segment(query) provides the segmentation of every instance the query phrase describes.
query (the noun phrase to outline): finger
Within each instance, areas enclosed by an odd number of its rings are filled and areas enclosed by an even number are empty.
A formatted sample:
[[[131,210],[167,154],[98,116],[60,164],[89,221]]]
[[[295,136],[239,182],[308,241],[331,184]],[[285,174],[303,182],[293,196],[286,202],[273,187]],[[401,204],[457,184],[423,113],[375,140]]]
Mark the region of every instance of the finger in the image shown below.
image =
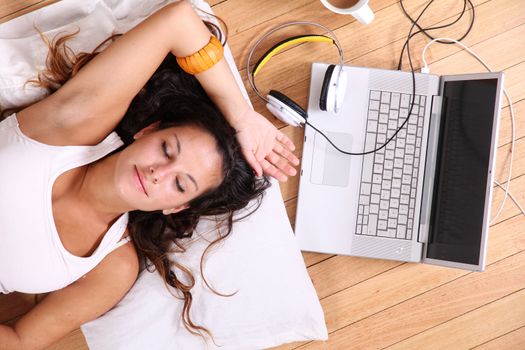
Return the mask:
[[[286,146],[290,151],[294,151],[295,150],[295,146],[293,142],[292,142],[290,138],[280,131],[278,131],[277,136],[277,140]]]
[[[269,162],[267,160],[263,159],[261,163],[262,168],[264,173],[269,176],[273,177],[279,181],[283,182],[287,181],[288,177],[282,172]]]
[[[281,144],[280,143],[276,143],[273,150],[289,161],[291,163],[295,165],[299,165],[299,159],[291,152],[287,149]]]
[[[287,159],[280,156],[277,153],[273,152],[267,156],[266,159],[279,170],[285,174],[286,175],[291,176],[295,176],[297,173],[296,169],[292,167]]]
[[[263,174],[263,170],[261,165],[259,161],[256,158],[252,150],[243,150],[243,154],[245,158],[248,163],[254,170],[257,175],[257,176],[261,176]]]

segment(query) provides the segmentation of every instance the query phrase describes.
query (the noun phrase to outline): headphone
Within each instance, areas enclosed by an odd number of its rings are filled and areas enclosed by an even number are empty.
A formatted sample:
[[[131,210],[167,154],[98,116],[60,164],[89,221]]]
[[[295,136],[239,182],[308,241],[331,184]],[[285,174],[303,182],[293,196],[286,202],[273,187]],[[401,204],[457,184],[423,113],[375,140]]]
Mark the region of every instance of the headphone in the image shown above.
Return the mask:
[[[343,71],[344,57],[343,51],[338,39],[332,31],[326,27],[318,23],[303,21],[298,21],[294,22],[287,22],[272,29],[265,34],[255,43],[250,52],[247,62],[247,72],[248,80],[252,88],[259,97],[267,102],[266,107],[275,117],[292,126],[300,126],[307,123],[307,113],[301,106],[279,91],[271,90],[265,98],[259,91],[254,82],[255,77],[266,63],[276,54],[283,49],[289,46],[305,42],[325,42],[334,44],[338,50],[340,61],[337,65],[333,64],[329,65],[327,69],[324,77],[320,95],[319,108],[323,111],[338,113],[342,106],[347,86],[347,74]],[[284,40],[276,44],[266,52],[262,56],[250,71],[250,65],[253,54],[262,41],[277,31],[286,27],[294,26],[296,25],[308,25],[318,27],[330,33],[332,37],[311,34],[292,37]]]

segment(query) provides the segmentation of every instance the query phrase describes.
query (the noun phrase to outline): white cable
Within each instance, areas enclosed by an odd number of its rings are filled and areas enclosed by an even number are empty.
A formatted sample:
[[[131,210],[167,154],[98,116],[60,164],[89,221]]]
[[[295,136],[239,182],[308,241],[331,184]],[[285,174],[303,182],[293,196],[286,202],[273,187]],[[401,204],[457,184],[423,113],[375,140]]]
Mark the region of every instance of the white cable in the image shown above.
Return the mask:
[[[518,201],[517,201],[511,193],[509,193],[509,196],[516,205],[520,210],[523,215],[525,215],[525,211]],[[502,189],[504,189],[504,188],[498,181],[494,180],[494,183]]]
[[[511,120],[511,148],[510,152],[511,154],[509,166],[509,170],[505,188],[505,193],[504,198],[494,218],[491,219],[491,223],[495,221],[502,211],[508,196],[511,195],[511,197],[521,210],[525,216],[525,213],[519,204],[514,199],[510,193],[510,181],[512,176],[512,172],[515,143],[515,122],[513,105],[509,95],[504,88],[503,90],[504,94],[508,102],[510,110]],[[454,39],[441,37],[443,38],[435,38],[425,45],[422,54],[422,61],[424,65],[420,72],[425,73],[429,73],[428,65],[425,59],[425,54],[428,47],[437,41],[446,41],[460,45],[465,50],[477,59],[489,72],[494,72],[485,61],[471,50],[471,49],[462,43]],[[495,179],[494,181],[497,185],[501,186]]]

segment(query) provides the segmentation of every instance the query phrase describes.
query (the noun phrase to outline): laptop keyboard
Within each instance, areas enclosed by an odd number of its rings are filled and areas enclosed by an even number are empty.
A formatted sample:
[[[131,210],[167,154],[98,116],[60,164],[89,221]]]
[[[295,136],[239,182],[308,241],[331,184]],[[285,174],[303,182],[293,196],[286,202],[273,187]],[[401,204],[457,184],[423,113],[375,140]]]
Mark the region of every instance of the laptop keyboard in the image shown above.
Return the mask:
[[[363,157],[363,163],[360,188],[356,234],[412,240],[419,164],[420,157],[426,96],[416,95],[412,114],[407,123],[387,146],[376,152]],[[369,98],[368,116],[364,151],[372,150],[381,146],[390,138],[406,119],[410,106],[412,95],[399,93],[371,90]]]

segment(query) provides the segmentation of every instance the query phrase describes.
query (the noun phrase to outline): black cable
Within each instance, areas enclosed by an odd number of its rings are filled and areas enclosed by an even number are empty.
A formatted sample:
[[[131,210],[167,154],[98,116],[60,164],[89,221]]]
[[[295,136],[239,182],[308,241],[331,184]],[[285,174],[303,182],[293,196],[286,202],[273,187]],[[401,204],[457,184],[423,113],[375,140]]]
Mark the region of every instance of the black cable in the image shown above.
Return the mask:
[[[475,8],[471,1],[472,0],[464,0],[464,5],[462,10],[459,16],[453,21],[449,23],[440,26],[423,28],[417,23],[417,19],[415,20],[408,14],[403,4],[403,0],[400,0],[400,4],[403,11],[405,15],[413,24],[415,23],[420,30],[408,36],[403,46],[400,56],[397,69],[401,71],[402,65],[402,61],[405,49],[409,40],[414,36],[420,33],[424,33],[426,36],[432,40],[435,39],[432,35],[428,34],[427,31],[445,28],[453,25],[459,21],[462,18],[466,11],[467,2],[469,3],[472,14],[471,20],[469,26],[467,30],[457,41],[463,40],[470,32],[473,26],[475,19]],[[449,44],[453,44],[453,42],[444,41],[438,40],[439,43]],[[433,1],[434,0],[430,1],[422,12],[424,12]]]
[[[403,129],[410,117],[412,113],[414,105],[415,99],[416,87],[415,74],[411,58],[409,53],[409,60],[412,76],[412,97],[408,114],[403,123],[389,139],[381,146],[373,150],[362,152],[357,153],[344,151],[338,147],[322,132],[316,128],[310,123],[306,119],[305,123],[311,127],[325,138],[335,149],[344,154],[351,155],[365,155],[377,152],[385,147],[394,139],[401,129]],[[421,17],[429,6],[434,0],[431,0],[419,15],[413,24],[409,31],[408,37],[409,38],[417,22]],[[408,38],[407,39],[407,52],[409,52]]]
[[[410,52],[409,40],[418,33],[423,33],[432,40],[435,38],[426,32],[429,30],[442,29],[453,25],[461,19],[466,11],[466,6],[468,1],[472,11],[472,18],[468,29],[458,41],[463,40],[470,32],[473,26],[475,18],[475,11],[471,0],[464,0],[464,6],[459,16],[453,21],[444,25],[433,27],[422,28],[418,23],[419,20],[433,2],[435,0],[431,0],[423,9],[415,20],[407,13],[402,0],[400,0],[400,4],[403,11],[407,18],[411,21],[412,25],[410,29],[402,49],[398,65],[398,70],[401,70],[402,64],[402,58],[406,47],[412,78],[412,98],[408,114],[404,122],[388,140],[380,147],[373,150],[358,153],[343,151],[338,147],[323,133],[306,120],[305,124],[311,127],[325,138],[335,149],[344,154],[351,155],[365,155],[377,152],[382,149],[394,139],[401,129],[403,129],[412,114],[415,100],[416,86],[415,73]],[[419,29],[416,33],[411,33],[416,25]],[[451,42],[437,41],[448,44]]]

